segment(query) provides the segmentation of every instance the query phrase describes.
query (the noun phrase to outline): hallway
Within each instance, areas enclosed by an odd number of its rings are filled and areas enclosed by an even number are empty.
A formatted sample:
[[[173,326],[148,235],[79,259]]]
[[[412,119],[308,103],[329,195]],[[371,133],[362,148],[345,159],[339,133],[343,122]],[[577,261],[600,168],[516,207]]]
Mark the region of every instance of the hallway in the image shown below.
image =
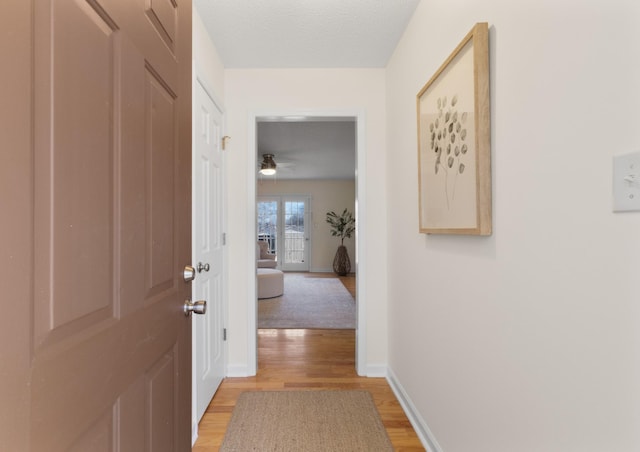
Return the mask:
[[[258,330],[258,373],[256,377],[240,378],[228,378],[224,380],[199,425],[199,437],[193,449],[194,452],[218,450],[221,443],[235,403],[240,393],[244,391],[266,390],[363,389],[370,391],[374,398],[379,413],[394,447],[398,451],[424,451],[422,445],[385,379],[359,377],[355,372],[355,332],[351,330],[281,330]]]

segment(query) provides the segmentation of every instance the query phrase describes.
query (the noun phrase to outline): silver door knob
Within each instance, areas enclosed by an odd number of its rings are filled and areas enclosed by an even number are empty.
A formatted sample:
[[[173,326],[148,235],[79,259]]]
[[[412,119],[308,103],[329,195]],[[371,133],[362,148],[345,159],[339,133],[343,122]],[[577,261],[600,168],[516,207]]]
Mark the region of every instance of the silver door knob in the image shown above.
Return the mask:
[[[184,310],[185,316],[189,317],[192,312],[196,314],[200,314],[201,315],[206,313],[206,301],[202,300],[193,302],[187,298],[184,305]]]
[[[199,262],[197,268],[198,273],[201,273],[203,270],[207,272],[210,270],[210,266],[208,263],[204,264],[201,262]]]
[[[196,271],[194,267],[190,265],[186,265],[184,268],[183,273],[183,278],[184,282],[189,282],[194,280],[196,275]]]

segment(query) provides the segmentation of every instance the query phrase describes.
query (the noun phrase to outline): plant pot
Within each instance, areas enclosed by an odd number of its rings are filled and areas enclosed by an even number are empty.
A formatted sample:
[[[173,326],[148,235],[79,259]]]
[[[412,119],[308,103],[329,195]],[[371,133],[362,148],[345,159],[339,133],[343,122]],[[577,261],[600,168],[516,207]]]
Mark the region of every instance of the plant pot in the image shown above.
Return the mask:
[[[333,263],[333,269],[336,274],[340,276],[346,276],[351,270],[351,265],[347,249],[344,245],[340,245],[337,250]]]

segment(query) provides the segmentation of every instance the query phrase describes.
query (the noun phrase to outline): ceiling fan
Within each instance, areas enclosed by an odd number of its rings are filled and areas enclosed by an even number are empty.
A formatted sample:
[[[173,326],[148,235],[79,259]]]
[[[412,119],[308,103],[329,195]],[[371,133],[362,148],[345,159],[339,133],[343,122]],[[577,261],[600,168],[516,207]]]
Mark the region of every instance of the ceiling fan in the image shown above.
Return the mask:
[[[274,154],[270,153],[262,154],[263,159],[259,166],[259,174],[266,176],[271,176],[276,174],[276,169],[286,169],[291,167],[293,165],[290,163],[285,163],[281,162],[277,164],[274,159]]]
[[[260,165],[259,173],[263,175],[268,176],[275,175],[277,165],[273,159],[274,155],[266,152],[263,156],[263,160]]]

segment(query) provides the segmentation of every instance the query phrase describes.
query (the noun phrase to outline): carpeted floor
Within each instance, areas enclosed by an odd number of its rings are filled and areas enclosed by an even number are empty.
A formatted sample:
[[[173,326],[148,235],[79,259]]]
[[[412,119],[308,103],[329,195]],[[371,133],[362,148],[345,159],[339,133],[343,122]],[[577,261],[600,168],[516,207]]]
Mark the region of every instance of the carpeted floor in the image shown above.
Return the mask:
[[[349,390],[333,391],[322,390],[318,391],[286,391],[244,392],[240,395],[231,417],[220,451],[222,452],[259,451],[263,452],[276,451],[314,452],[321,451],[375,452],[393,451],[392,445],[387,435],[371,395],[368,391],[361,390],[353,391]]]
[[[304,273],[284,273],[284,294],[280,297],[258,300],[258,328],[311,328],[334,329],[354,329],[356,325],[356,305],[354,299],[337,277],[314,277]]]

